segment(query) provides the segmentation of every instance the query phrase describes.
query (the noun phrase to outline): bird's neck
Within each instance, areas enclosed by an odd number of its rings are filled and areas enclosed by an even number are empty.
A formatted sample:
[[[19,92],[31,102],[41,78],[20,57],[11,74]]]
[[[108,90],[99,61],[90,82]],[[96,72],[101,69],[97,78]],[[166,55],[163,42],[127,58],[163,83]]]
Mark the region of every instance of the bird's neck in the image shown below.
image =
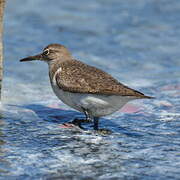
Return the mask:
[[[70,58],[62,61],[60,60],[52,60],[48,62],[49,70],[49,76],[51,80],[52,80],[57,70],[61,67],[63,67],[64,62],[65,64],[71,61],[72,61],[74,60]]]
[[[60,69],[61,65],[63,62],[55,60],[52,60],[48,62],[49,70],[49,75],[50,79],[52,79],[55,73],[58,69],[59,67]]]

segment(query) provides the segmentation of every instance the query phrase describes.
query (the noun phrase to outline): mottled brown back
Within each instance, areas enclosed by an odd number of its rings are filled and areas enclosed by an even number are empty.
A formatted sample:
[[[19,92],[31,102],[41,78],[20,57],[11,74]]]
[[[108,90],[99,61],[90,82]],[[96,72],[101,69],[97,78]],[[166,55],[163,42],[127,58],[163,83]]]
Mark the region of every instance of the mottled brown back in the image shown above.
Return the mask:
[[[62,63],[58,63],[58,62],[52,67],[50,75],[51,79],[56,73],[56,81],[58,86],[65,91],[69,91],[75,93],[88,93],[95,94],[114,95],[129,96],[133,96],[137,98],[152,98],[148,96],[146,96],[142,93],[132,89],[122,84],[112,77],[112,76],[105,72],[95,67],[91,66],[88,65],[76,60],[70,60]],[[56,72],[58,68],[60,68],[61,66],[61,71]]]

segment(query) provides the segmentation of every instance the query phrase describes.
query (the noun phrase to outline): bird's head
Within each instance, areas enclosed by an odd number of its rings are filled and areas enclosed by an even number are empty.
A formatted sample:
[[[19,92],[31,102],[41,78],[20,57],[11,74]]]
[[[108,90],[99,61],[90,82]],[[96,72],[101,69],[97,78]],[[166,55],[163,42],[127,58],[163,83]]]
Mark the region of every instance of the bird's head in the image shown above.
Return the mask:
[[[28,61],[39,60],[44,61],[48,63],[55,60],[56,62],[56,60],[60,61],[64,61],[72,58],[70,53],[66,47],[62,45],[58,44],[51,44],[49,45],[43,49],[43,52],[39,54],[32,56],[27,57],[20,60],[22,62]]]

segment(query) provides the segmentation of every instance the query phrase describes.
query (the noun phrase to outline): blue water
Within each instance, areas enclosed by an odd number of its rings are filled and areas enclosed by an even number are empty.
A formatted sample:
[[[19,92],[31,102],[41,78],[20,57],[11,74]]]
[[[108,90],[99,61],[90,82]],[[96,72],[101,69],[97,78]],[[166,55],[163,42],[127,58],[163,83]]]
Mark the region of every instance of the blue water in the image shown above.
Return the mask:
[[[52,0],[14,0],[7,2],[5,18],[4,43],[5,60],[4,65],[3,100],[1,107],[0,132],[0,179],[13,179],[24,180],[28,179],[99,180],[139,179],[152,180],[163,180],[180,179],[180,20],[180,1],[176,0],[110,0],[93,0],[89,1],[79,0]],[[111,74],[123,83],[148,95],[155,96],[155,100],[139,100],[131,102],[125,110],[101,119],[100,126],[111,130],[113,134],[104,136],[93,132],[89,126],[87,131],[81,131],[75,128],[67,129],[61,128],[60,124],[72,120],[74,116],[84,116],[60,102],[52,92],[48,77],[48,69],[46,64],[42,62],[36,62],[20,63],[18,59],[41,52],[44,47],[51,43],[61,43],[68,47],[74,56],[88,64],[98,67]],[[134,113],[130,112],[129,107],[135,109]]]

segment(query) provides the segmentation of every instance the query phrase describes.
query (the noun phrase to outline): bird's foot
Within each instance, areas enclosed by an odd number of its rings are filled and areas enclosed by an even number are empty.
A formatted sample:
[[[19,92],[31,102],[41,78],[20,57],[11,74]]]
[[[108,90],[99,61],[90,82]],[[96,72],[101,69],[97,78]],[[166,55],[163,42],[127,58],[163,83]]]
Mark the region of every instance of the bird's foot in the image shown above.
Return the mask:
[[[101,135],[108,135],[112,134],[112,131],[108,129],[99,129],[94,131]]]
[[[75,118],[71,123],[76,125],[80,125],[82,123],[89,123],[93,122],[89,119],[79,119]]]
[[[80,119],[76,118],[72,121],[67,123],[63,123],[60,127],[65,128],[70,128],[79,127],[80,129],[84,129],[81,124],[84,123],[88,123],[93,122],[89,119]]]

